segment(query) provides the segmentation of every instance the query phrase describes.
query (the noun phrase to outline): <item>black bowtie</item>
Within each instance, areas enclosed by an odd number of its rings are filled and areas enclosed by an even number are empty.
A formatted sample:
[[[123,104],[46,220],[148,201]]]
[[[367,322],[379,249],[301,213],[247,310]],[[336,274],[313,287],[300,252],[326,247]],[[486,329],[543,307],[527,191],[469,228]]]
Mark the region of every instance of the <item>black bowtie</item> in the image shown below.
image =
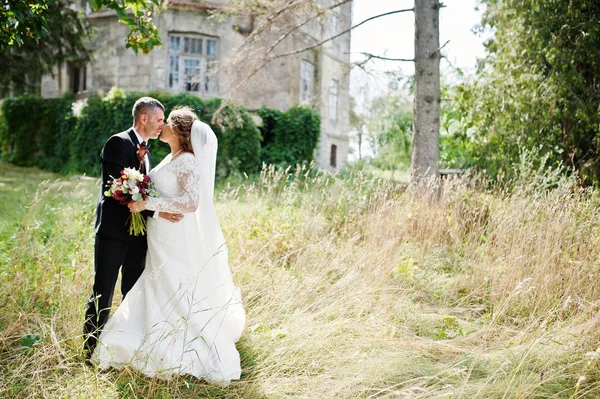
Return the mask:
[[[148,150],[150,149],[151,145],[152,144],[147,143],[144,141],[139,145],[142,147],[147,149]]]

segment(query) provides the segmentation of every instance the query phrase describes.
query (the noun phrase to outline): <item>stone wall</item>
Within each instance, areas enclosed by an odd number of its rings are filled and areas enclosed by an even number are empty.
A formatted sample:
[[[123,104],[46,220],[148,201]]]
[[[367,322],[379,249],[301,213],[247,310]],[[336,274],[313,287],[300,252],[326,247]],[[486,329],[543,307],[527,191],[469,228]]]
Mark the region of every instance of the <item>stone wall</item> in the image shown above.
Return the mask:
[[[256,109],[262,106],[285,110],[298,103],[300,94],[300,62],[304,59],[315,64],[314,97],[311,103],[320,113],[322,118],[322,131],[319,148],[315,156],[319,167],[334,171],[344,167],[348,151],[349,115],[349,74],[347,68],[349,61],[350,35],[347,34],[314,50],[275,60],[253,77],[243,89],[229,93],[232,99],[250,109]],[[217,54],[220,62],[227,60],[242,43],[246,36],[234,30],[232,21],[219,22],[208,18],[208,13],[196,3],[177,0],[168,10],[158,15],[155,21],[164,45],[147,55],[135,55],[132,50],[124,47],[129,27],[119,22],[111,11],[104,11],[90,15],[90,20],[101,29],[96,42],[97,50],[93,60],[87,67],[86,94],[104,94],[114,86],[130,91],[168,91],[169,33],[190,33],[217,38]],[[307,25],[306,31],[294,35],[280,44],[277,51],[288,51],[331,36],[331,16],[321,18],[323,23]],[[47,97],[58,97],[69,89],[69,78],[64,67],[62,90],[59,90],[57,78],[45,77],[42,82],[42,96]],[[338,80],[338,121],[331,121],[329,117],[329,90],[332,79]],[[346,4],[340,7],[339,31],[350,27],[352,4]],[[221,72],[218,78],[219,93],[211,93],[210,96],[222,97],[232,82],[228,81],[230,77]],[[331,144],[337,145],[337,168],[329,167]]]
[[[349,140],[350,124],[349,119],[350,105],[349,82],[349,71],[350,34],[346,33],[338,38],[326,43],[321,47],[320,68],[319,78],[320,82],[319,92],[320,96],[319,110],[322,119],[321,128],[322,132],[316,158],[319,167],[334,172],[342,169],[346,165],[349,148]],[[348,3],[339,7],[339,22],[338,33],[351,27],[352,4]],[[337,117],[335,121],[331,119],[329,107],[330,88],[333,80],[337,81],[338,85]],[[323,24],[322,38],[333,37],[332,23]],[[337,147],[336,164],[335,168],[330,164],[332,144]]]

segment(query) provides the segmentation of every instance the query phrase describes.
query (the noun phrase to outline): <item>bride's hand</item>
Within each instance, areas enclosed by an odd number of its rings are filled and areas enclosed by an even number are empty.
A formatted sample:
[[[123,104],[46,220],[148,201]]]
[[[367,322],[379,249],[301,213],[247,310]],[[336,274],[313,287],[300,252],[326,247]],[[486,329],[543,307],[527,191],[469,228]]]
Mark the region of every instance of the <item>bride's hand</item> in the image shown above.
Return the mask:
[[[176,214],[165,212],[159,212],[159,216],[171,222],[176,223],[182,219],[184,215],[180,214]]]
[[[146,204],[147,200],[145,200],[141,202],[130,202],[128,205],[129,208],[131,212],[141,212],[145,210],[146,208]]]

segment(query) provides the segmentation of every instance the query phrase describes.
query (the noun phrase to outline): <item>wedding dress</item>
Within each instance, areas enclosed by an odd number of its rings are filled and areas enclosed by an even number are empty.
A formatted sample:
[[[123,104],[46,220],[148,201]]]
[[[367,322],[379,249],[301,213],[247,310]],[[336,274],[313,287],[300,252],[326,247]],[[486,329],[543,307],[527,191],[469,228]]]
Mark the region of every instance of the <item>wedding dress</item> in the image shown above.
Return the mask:
[[[91,360],[101,368],[129,366],[149,376],[156,376],[167,379],[176,374],[188,374],[213,382],[225,384],[234,379],[239,379],[241,371],[239,354],[235,345],[241,335],[245,322],[245,314],[239,289],[234,285],[228,263],[228,253],[213,203],[214,180],[217,140],[209,125],[195,121],[192,130],[192,143],[195,154],[183,153],[173,159],[170,154],[150,172],[150,176],[160,194],[159,198],[150,198],[146,207],[151,210],[185,214],[180,222],[174,223],[162,218],[149,218],[147,227],[148,249],[144,272],[104,328]]]

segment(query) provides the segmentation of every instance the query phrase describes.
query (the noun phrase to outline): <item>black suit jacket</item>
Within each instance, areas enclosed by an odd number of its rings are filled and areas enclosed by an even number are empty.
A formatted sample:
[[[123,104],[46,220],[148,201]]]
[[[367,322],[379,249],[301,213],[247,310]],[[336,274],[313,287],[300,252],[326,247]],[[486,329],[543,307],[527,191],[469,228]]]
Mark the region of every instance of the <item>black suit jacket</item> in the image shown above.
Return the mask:
[[[128,231],[129,225],[127,220],[131,214],[127,206],[121,204],[113,198],[104,196],[109,181],[120,176],[120,172],[127,167],[139,169],[140,163],[137,157],[137,145],[140,144],[133,129],[113,135],[107,140],[100,154],[101,168],[101,178],[102,184],[100,188],[100,193],[96,211],[95,233],[116,238],[127,241],[133,240],[135,236],[129,235]],[[151,211],[145,211],[141,213],[145,216],[151,216],[155,213]],[[142,162],[142,173],[147,173],[143,164]]]

